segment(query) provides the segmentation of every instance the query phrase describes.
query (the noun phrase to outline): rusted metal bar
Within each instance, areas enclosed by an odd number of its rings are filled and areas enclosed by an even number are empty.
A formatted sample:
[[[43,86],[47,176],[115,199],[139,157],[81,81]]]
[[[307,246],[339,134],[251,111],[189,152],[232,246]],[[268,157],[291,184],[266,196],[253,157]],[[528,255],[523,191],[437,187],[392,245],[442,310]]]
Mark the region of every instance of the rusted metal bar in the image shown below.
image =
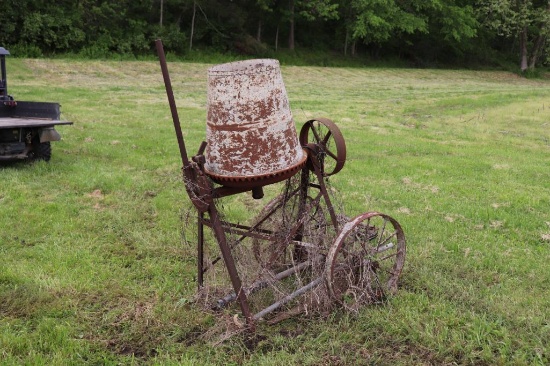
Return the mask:
[[[278,203],[251,227],[225,222],[222,222],[222,226],[225,232],[231,229],[236,233],[241,235],[241,237],[235,241],[237,244],[243,241],[246,237],[250,237],[265,240],[273,240],[268,236],[273,235],[273,232],[257,228],[272,215],[276,212],[276,210],[283,206],[286,200],[282,200]],[[212,224],[210,220],[206,219],[203,217],[200,221],[205,225],[211,227]],[[288,196],[288,198],[292,197],[300,192],[300,188],[299,188],[292,191]],[[216,264],[221,258],[220,255],[211,261],[212,265]],[[240,229],[247,230],[245,231],[233,230],[236,228]],[[234,190],[234,188],[224,187],[220,188],[227,188],[230,190]],[[258,231],[256,234],[254,230]],[[203,274],[204,272],[207,270],[203,270]]]
[[[323,277],[319,277],[308,284],[304,286],[292,293],[286,296],[282,299],[276,302],[254,315],[253,318],[254,320],[258,320],[277,309],[288,302],[299,296],[316,287],[323,281]]]
[[[292,267],[273,276],[273,280],[279,281],[305,268],[312,263],[309,262],[304,262]],[[268,286],[270,281],[264,280],[253,282],[253,284],[249,288],[245,290],[248,295],[258,291]],[[229,303],[236,299],[235,293],[232,293],[219,300],[216,302],[216,306],[219,310],[224,307]]]
[[[324,180],[322,173],[317,164],[313,164],[315,173],[319,182],[320,187],[320,191],[325,200],[331,219],[331,220],[336,232],[340,231],[335,211],[329,196]],[[317,159],[312,156],[311,159]]]
[[[214,205],[210,205],[208,210],[210,218],[212,222],[212,229],[217,241],[235,292],[243,315],[247,321],[247,325],[253,330],[254,324],[249,306],[247,297],[242,285],[239,275],[238,275],[234,260],[231,253],[231,249],[229,248],[219,215]]]
[[[197,239],[198,237],[197,250],[198,255],[197,262],[197,267],[198,275],[197,279],[198,283],[198,288],[201,289],[204,285],[204,280],[203,276],[204,272],[204,223],[203,225],[204,213],[202,212],[198,212],[198,218],[197,222],[198,226],[198,234]]]
[[[156,47],[164,80],[167,95],[170,107],[175,130],[182,160],[184,167],[189,165],[189,161],[182,132],[178,114],[172,88],[166,60],[162,42],[159,38],[156,41]]]
[[[302,169],[301,175],[301,179],[299,196],[298,217],[303,217],[308,214],[306,211],[307,206],[307,202],[309,181],[309,169],[305,168],[307,169]],[[301,223],[297,229],[295,236],[292,238],[296,241],[301,241],[303,237],[303,223]],[[297,244],[294,249],[296,258],[301,259],[304,257],[305,253],[302,247]]]

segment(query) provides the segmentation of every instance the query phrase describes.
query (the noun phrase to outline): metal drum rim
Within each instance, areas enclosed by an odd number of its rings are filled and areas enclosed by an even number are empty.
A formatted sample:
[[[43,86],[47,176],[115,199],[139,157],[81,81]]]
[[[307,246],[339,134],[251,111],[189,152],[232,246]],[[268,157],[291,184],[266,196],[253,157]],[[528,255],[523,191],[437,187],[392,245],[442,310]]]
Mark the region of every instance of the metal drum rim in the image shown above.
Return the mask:
[[[301,159],[296,163],[287,168],[273,172],[255,175],[245,176],[235,176],[221,175],[210,172],[205,167],[204,172],[208,176],[215,182],[227,187],[242,188],[252,188],[260,186],[263,186],[279,182],[289,178],[297,172],[307,163],[308,153],[306,149],[302,149],[303,153]]]
[[[264,58],[266,59],[253,59],[237,61],[221,64],[211,67],[207,71],[209,76],[222,76],[237,75],[258,74],[263,73],[268,70],[280,70],[280,62],[276,59]],[[264,63],[259,67],[249,67],[262,63]]]

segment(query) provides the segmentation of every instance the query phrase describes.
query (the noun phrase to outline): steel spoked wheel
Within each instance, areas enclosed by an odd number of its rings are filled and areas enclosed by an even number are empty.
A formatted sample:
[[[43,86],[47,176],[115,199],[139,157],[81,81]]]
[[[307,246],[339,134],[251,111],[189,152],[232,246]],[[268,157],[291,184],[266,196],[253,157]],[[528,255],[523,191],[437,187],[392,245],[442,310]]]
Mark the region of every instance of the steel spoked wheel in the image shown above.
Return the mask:
[[[329,251],[325,267],[325,277],[330,296],[336,301],[342,304],[349,309],[357,310],[358,305],[383,301],[388,296],[396,292],[399,277],[405,261],[406,245],[405,237],[402,229],[398,222],[387,215],[375,212],[370,212],[358,216],[345,224]]]
[[[326,118],[316,118],[305,123],[300,132],[300,142],[303,147],[313,143],[316,147],[314,152],[320,165],[321,171],[324,176],[329,176],[338,173],[344,166],[346,158],[346,148],[345,141],[338,127],[330,120]]]

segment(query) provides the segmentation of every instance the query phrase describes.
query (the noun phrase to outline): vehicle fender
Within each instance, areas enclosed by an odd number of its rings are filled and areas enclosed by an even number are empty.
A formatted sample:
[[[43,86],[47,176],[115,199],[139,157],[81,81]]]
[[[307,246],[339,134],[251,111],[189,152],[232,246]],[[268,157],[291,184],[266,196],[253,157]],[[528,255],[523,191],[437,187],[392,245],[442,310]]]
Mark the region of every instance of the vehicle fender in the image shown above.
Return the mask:
[[[39,134],[40,143],[52,141],[60,141],[61,139],[61,135],[53,128],[55,127],[47,127],[40,129]]]

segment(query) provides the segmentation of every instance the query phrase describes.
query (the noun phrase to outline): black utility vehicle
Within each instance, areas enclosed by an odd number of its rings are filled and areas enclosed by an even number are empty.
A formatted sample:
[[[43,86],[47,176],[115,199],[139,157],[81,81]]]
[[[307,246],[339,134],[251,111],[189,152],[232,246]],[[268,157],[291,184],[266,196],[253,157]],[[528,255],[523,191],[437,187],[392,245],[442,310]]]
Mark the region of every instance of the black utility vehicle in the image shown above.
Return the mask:
[[[60,103],[17,101],[8,94],[5,57],[11,53],[4,48],[0,46],[0,65],[1,69],[0,90],[0,161],[24,159],[41,159],[49,162],[51,155],[50,141],[59,141],[61,137],[54,127],[58,125],[69,125],[73,122],[60,121]]]

